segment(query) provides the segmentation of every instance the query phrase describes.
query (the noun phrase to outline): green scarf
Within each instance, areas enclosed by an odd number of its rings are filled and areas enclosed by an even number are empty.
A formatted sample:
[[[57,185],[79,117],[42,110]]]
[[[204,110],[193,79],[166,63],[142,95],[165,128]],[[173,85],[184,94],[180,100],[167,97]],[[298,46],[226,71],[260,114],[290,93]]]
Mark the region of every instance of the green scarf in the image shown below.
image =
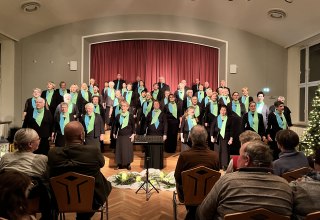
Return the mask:
[[[36,109],[35,107],[33,114],[33,117],[40,128],[44,115],[44,108],[40,109]]]
[[[214,102],[210,100],[210,113],[215,116],[219,115],[218,114],[218,105],[216,101]]]
[[[176,118],[177,118],[177,106],[175,102],[171,103],[168,104],[168,105],[170,113]]]
[[[264,102],[263,101],[261,102],[257,102],[256,105],[256,111],[261,114],[262,113],[263,105],[264,107]]]
[[[68,104],[68,113],[72,113],[73,109],[73,103],[71,102],[69,103]]]
[[[64,131],[65,125],[69,123],[70,121],[69,114],[67,113],[61,113],[60,117],[60,121],[59,122],[62,135],[64,135]]]
[[[241,102],[242,100],[242,102],[245,106],[247,113],[249,110],[249,96],[242,96],[241,100],[242,98]]]
[[[100,114],[100,107],[97,103],[97,105],[94,105],[94,112],[98,114]]]
[[[72,102],[73,104],[77,104],[77,100],[78,94],[76,91],[75,93],[71,93],[72,98]]]
[[[157,100],[159,91],[157,88],[157,90],[153,90],[153,91],[152,95],[154,100]]]
[[[126,94],[125,100],[126,98],[126,100],[129,104],[130,106],[132,97],[132,91],[127,91]]]
[[[156,123],[158,120],[160,113],[161,115],[161,110],[160,109],[158,110],[154,110],[154,116],[152,118],[151,125]]]
[[[248,113],[248,119],[250,126],[250,127],[254,129],[254,131],[258,133],[258,126],[259,128],[258,124],[259,126],[258,113],[255,111],[254,113],[250,111]],[[252,115],[253,113],[253,117]]]
[[[89,120],[89,115],[86,114],[85,117],[85,123],[87,130],[87,134],[91,132],[91,130],[92,132],[94,128],[95,114],[96,113],[92,113],[91,117]]]
[[[52,90],[47,90],[46,95],[46,100],[49,106],[50,106],[52,99],[52,98],[54,91]]]
[[[198,118],[200,114],[200,109],[198,105],[193,106],[195,109],[195,117]]]
[[[225,137],[226,123],[228,118],[227,116],[223,116],[219,115],[218,118],[218,126],[220,129],[220,134],[222,137],[223,138]]]
[[[232,111],[236,113],[237,115],[241,117],[241,112],[240,103],[237,99],[237,101],[232,101]]]
[[[88,91],[82,90],[81,89],[81,94],[84,99],[88,102],[89,102],[89,98]]]
[[[121,129],[122,129],[128,126],[129,118],[129,113],[128,111],[124,113],[122,112],[120,115],[120,121]]]

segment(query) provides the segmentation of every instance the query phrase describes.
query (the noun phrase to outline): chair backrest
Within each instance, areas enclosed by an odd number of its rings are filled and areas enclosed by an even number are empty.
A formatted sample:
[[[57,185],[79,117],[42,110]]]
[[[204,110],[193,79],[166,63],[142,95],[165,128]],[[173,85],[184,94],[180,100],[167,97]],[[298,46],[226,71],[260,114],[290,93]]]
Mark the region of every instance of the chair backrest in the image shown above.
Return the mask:
[[[287,172],[283,174],[282,173],[282,177],[288,181],[289,182],[293,181],[303,176],[309,172],[310,172],[310,168],[306,167],[302,167],[302,168],[297,169]]]
[[[320,218],[320,211],[316,211],[318,212],[309,213],[306,217],[305,220],[319,220]]]
[[[258,220],[256,219],[263,220],[269,220],[267,219],[274,220],[288,220],[291,218],[288,216],[284,216],[270,211],[262,208],[257,209],[251,210],[249,211],[236,213],[230,214],[225,215],[224,218],[226,220]]]
[[[53,177],[50,180],[51,186],[53,190],[58,206],[59,212],[87,212],[92,211],[92,207],[94,190],[95,181],[94,177],[88,176],[73,172],[68,172],[59,176]]]
[[[211,169],[203,166],[199,166],[199,167],[194,168],[182,172],[182,181],[184,197],[184,201],[185,205],[195,206],[199,205],[210,191],[215,183],[220,178],[221,174],[220,172]]]

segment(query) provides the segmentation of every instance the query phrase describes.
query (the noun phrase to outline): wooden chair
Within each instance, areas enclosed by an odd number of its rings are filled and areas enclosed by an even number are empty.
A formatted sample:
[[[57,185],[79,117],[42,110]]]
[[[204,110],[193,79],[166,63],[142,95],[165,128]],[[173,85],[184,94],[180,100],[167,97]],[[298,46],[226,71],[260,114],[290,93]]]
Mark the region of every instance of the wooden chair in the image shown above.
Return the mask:
[[[301,168],[287,172],[283,174],[282,173],[282,177],[288,181],[289,182],[293,181],[299,178],[300,178],[309,172],[310,172],[310,168],[306,167],[303,167]]]
[[[179,203],[177,197],[177,192],[173,192],[173,204],[174,218],[177,219],[177,205],[197,206],[200,205],[203,200],[210,191],[215,183],[220,178],[221,174],[220,172],[211,169],[203,166],[200,166],[195,168],[190,169],[181,173],[182,177],[182,181],[184,197],[184,203]]]
[[[286,216],[278,214],[262,208],[260,208],[258,209],[251,210],[249,211],[236,213],[230,214],[225,215],[224,218],[226,220],[269,220],[267,219],[274,220],[288,220],[291,218],[288,216]]]
[[[320,220],[320,211],[315,212],[311,213],[310,213],[306,216],[305,220]]]
[[[58,176],[50,178],[50,183],[54,193],[58,206],[58,211],[61,219],[65,219],[65,213],[76,212],[101,212],[101,220],[103,219],[103,211],[106,210],[106,219],[108,219],[108,205],[107,201],[103,206],[96,210],[93,210],[92,207],[94,193],[95,181],[95,177],[88,176],[73,172],[68,172]]]

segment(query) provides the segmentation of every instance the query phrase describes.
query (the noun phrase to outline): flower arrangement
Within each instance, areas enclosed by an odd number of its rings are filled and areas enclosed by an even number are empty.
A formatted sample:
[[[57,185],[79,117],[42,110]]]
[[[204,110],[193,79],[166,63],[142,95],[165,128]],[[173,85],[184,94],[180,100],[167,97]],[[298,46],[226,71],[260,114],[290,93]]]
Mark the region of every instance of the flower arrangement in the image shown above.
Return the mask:
[[[142,184],[146,177],[146,172],[145,170],[140,173],[136,172],[120,172],[117,174],[109,177],[108,179],[112,184],[115,187],[122,188],[126,188],[137,189]],[[175,183],[174,172],[166,173],[157,169],[149,169],[149,181],[157,188],[161,190],[175,190]]]
[[[116,174],[114,178],[114,183],[117,185],[131,185],[137,182],[141,181],[141,177],[139,173],[135,172],[121,172],[117,174]]]

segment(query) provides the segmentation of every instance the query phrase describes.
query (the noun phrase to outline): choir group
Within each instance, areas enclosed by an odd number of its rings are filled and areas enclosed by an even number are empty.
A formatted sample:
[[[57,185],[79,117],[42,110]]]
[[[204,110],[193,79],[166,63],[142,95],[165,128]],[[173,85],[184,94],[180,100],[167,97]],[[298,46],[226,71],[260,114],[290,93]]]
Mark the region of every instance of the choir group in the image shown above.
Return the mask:
[[[49,146],[49,138],[58,147],[64,146],[64,127],[69,121],[79,120],[85,129],[85,144],[103,147],[105,128],[110,129],[111,148],[115,148],[116,162],[119,168],[131,169],[130,164],[133,160],[133,143],[135,134],[163,136],[165,152],[176,153],[178,137],[181,141],[181,151],[189,149],[191,145],[189,134],[192,127],[198,124],[203,125],[208,133],[208,145],[210,149],[218,152],[221,168],[227,167],[230,155],[239,154],[240,143],[239,134],[246,130],[251,130],[258,133],[263,141],[269,144],[273,152],[274,159],[278,158],[279,151],[275,139],[275,135],[279,130],[286,129],[291,125],[290,110],[284,104],[284,98],[280,96],[273,106],[269,108],[264,102],[264,92],[258,91],[255,102],[247,87],[242,87],[242,94],[235,91],[231,93],[223,79],[217,89],[210,88],[208,82],[201,83],[197,78],[191,88],[187,86],[186,80],[182,80],[175,91],[166,83],[164,77],[159,77],[159,81],[152,85],[152,91],[147,90],[143,81],[138,75],[135,82],[131,83],[124,80],[119,73],[114,81],[104,82],[104,88],[99,89],[95,79],[91,78],[89,84],[82,83],[80,89],[77,84],[72,84],[68,90],[65,82],[61,82],[56,90],[54,82],[48,82],[46,90],[42,91],[38,88],[33,89],[33,97],[28,99],[25,104],[23,119],[23,127],[30,127],[37,131],[41,139],[39,149],[34,153],[48,154]]]

